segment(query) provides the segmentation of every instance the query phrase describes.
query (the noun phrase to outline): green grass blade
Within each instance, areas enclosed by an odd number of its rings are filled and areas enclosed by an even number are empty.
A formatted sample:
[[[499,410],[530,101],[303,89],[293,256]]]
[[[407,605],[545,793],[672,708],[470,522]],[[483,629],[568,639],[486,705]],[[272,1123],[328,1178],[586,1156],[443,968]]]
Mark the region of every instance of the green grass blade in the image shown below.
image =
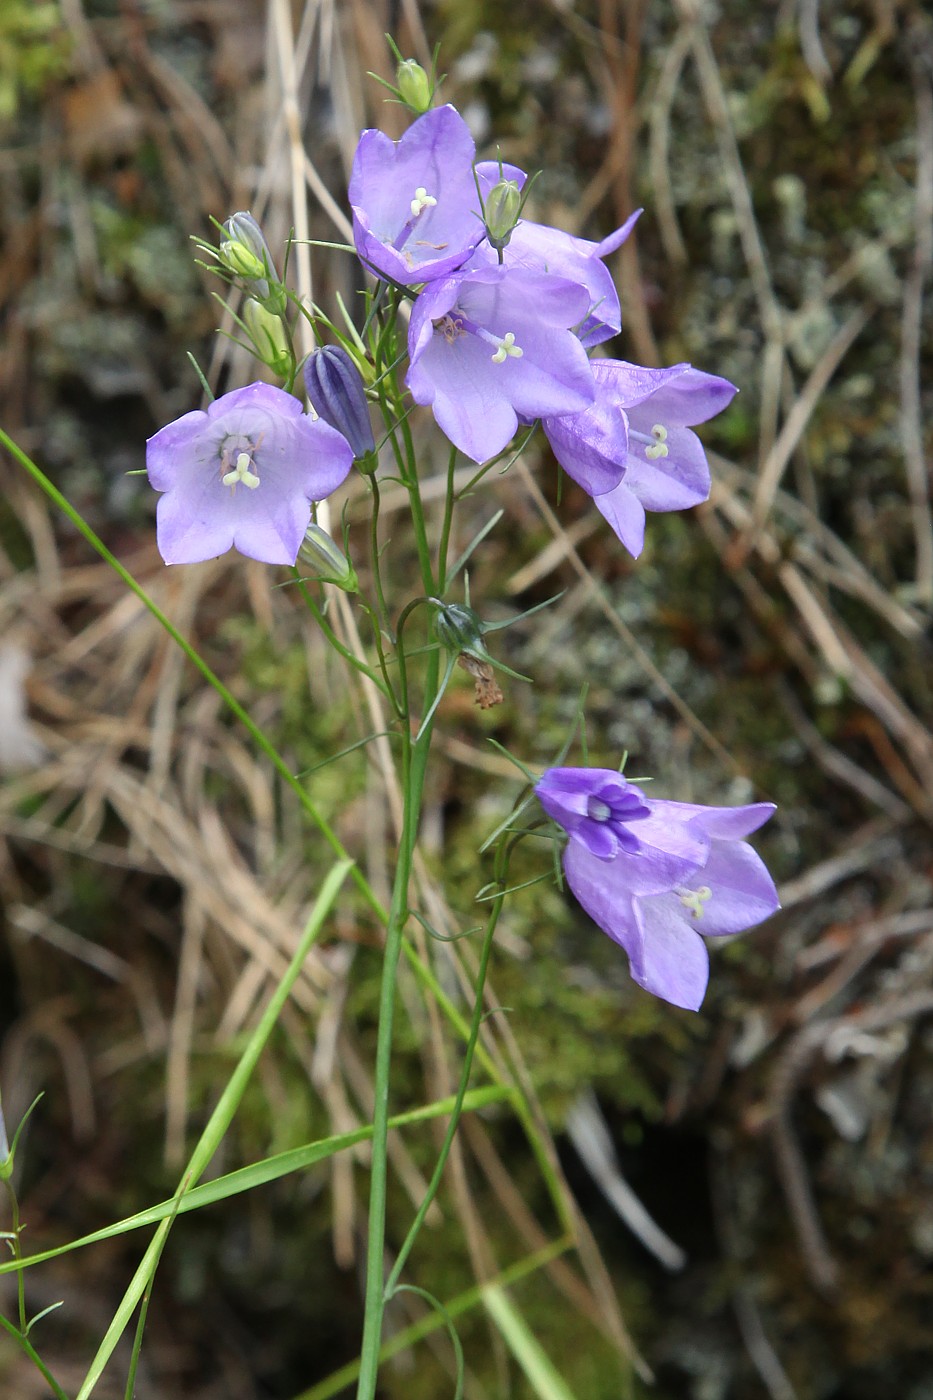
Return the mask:
[[[373,1128],[367,1126],[292,1149],[239,1169],[191,1189],[177,1201],[173,1198],[63,1245],[25,1257],[22,1261],[11,1260],[0,1265],[0,1275],[13,1272],[150,1225],[155,1225],[176,1213],[181,1215],[212,1205],[310,1167],[371,1138]],[[395,1115],[388,1120],[390,1128],[397,1129],[445,1116],[455,1107],[455,1096],[451,1095],[426,1105]],[[468,1090],[464,1105],[464,1112],[475,1111],[512,1098],[512,1091],[505,1085],[491,1085]]]
[[[253,1070],[293,986],[352,865],[348,859],[337,862],[325,878],[295,953],[248,1042],[189,1160],[176,1195],[181,1196],[194,1186],[212,1158],[236,1111]],[[161,1223],[118,1308],[78,1393],[77,1400],[87,1400],[105,1368],[154,1272],[174,1217],[174,1213]]]
[[[434,1311],[396,1334],[383,1345],[380,1351],[380,1362],[387,1360],[412,1346],[452,1320],[466,1313],[483,1301],[485,1293],[490,1289],[499,1290],[515,1283],[548,1264],[573,1247],[575,1241],[569,1236],[564,1236],[507,1268],[495,1279],[485,1284],[475,1286],[458,1295],[444,1306],[445,1318]],[[359,1374],[360,1365],[358,1359],[341,1368],[322,1381],[297,1395],[293,1400],[330,1400],[354,1384]]]
[[[539,1400],[576,1400],[528,1327],[524,1319],[500,1286],[490,1285],[483,1290],[483,1302],[506,1343],[528,1380]]]

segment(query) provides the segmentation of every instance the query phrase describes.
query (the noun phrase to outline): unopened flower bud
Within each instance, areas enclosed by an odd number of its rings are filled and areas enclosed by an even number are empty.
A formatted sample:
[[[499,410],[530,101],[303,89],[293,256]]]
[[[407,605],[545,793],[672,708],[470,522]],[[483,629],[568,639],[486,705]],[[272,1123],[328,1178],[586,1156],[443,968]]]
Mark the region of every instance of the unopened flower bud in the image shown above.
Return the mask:
[[[238,211],[224,222],[223,229],[226,236],[220,243],[220,258],[229,270],[244,281],[249,291],[273,313],[281,315],[287,309],[287,298],[284,286],[280,283],[273,259],[259,224],[248,211]]]
[[[439,607],[433,621],[434,632],[438,640],[447,650],[484,660],[490,656],[482,639],[486,627],[475,610],[466,604],[451,603]]]
[[[423,67],[412,59],[400,61],[396,75],[397,90],[402,102],[416,115],[423,115],[433,106],[434,88],[431,80]]]
[[[257,300],[249,298],[244,305],[242,317],[261,361],[281,377],[287,378],[292,370],[294,360],[286,329],[281,318],[270,311]]]
[[[313,568],[321,581],[333,583],[347,592],[357,592],[359,588],[358,576],[346,554],[323,528],[312,522],[307,527],[304,539],[299,549],[299,556]]]
[[[490,192],[484,204],[484,218],[489,244],[497,250],[504,248],[509,242],[520,215],[522,204],[522,194],[516,181],[511,179],[500,179]]]
[[[319,417],[342,434],[350,444],[356,460],[376,451],[362,376],[348,353],[342,346],[328,345],[313,351],[304,364],[304,376],[308,399]]]

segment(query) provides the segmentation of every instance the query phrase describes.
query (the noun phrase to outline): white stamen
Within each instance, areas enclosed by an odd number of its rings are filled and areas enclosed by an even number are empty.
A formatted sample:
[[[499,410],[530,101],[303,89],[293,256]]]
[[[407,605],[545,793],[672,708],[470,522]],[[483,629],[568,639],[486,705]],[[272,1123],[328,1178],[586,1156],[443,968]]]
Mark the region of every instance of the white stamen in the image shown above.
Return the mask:
[[[415,196],[410,202],[410,206],[412,217],[416,218],[420,216],[424,209],[436,206],[437,202],[436,198],[428,194],[425,187],[418,187],[415,192]]]
[[[696,890],[682,889],[677,891],[678,897],[686,909],[697,919],[701,918],[703,914],[703,905],[712,898],[712,891],[710,886],[699,886]]]
[[[501,340],[498,348],[491,358],[494,363],[501,364],[508,357],[520,358],[523,354],[523,350],[515,344],[515,333],[508,332]]]
[[[235,468],[222,476],[222,484],[233,488],[240,482],[251,490],[256,489],[260,484],[260,478],[251,469],[254,464],[249,453],[242,451],[237,454]]]
[[[654,424],[651,430],[652,435],[655,440],[653,444],[645,448],[646,457],[650,459],[663,458],[669,456],[669,449],[666,443],[668,434],[666,428],[660,424]]]

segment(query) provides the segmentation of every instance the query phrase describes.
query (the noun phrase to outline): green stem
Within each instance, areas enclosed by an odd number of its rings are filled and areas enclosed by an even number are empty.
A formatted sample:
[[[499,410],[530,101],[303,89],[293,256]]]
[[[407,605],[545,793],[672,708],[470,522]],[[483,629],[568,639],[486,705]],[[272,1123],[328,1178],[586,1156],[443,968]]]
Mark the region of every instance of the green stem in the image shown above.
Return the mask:
[[[375,673],[372,669],[341,642],[332,629],[325,615],[296,569],[295,580],[306,606],[320,628],[326,639],[334,649],[351,667],[371,680],[387,700],[392,701],[392,697],[383,678]]]
[[[374,1105],[364,1321],[357,1400],[375,1400],[385,1300],[384,1285],[384,1264],[387,1182],[387,1149],[391,1058],[397,971],[406,923],[409,915],[408,898],[431,736],[430,726],[413,742],[407,722],[403,732],[402,785],[404,802],[402,830],[386,935],[380,993],[378,1031],[374,1080]],[[429,658],[425,688],[425,702],[429,703],[437,686],[438,661],[436,652]]]
[[[443,597],[447,584],[447,561],[453,514],[456,497],[454,484],[457,455],[457,449],[453,446],[449,454],[446,496],[443,521],[438,549],[438,574],[437,583],[439,596]]]
[[[11,1244],[13,1256],[16,1261],[21,1261],[22,1257],[21,1242],[20,1238],[21,1228],[18,1199],[10,1177],[4,1177],[4,1186],[10,1202],[11,1220]],[[25,1301],[24,1278],[21,1269],[17,1275],[18,1314],[21,1333],[25,1336],[27,1328]]]
[[[474,1004],[466,1050],[455,1102],[435,1168],[424,1198],[405,1239],[385,1286],[385,1298],[390,1299],[398,1286],[398,1280],[432,1203],[437,1193],[459,1123],[472,1069],[474,1054],[483,1018],[484,988],[495,930],[502,910],[507,882],[508,853],[502,844],[497,852],[496,865],[496,881],[500,891],[491,906],[485,929],[474,993]]]
[[[22,1331],[16,1329],[8,1319],[0,1315],[0,1324],[14,1339],[40,1372],[51,1390],[56,1400],[69,1400],[68,1396],[52,1375],[50,1371]]]
[[[381,557],[378,532],[381,498],[379,483],[375,476],[368,477],[372,498],[372,508],[370,522],[370,539],[372,568],[376,594],[379,624],[389,629],[389,614],[384,592],[381,569]]]
[[[404,444],[406,469],[403,473],[403,478],[409,493],[412,513],[412,520],[423,585],[426,594],[431,595],[437,591],[432,567],[423,506],[421,498],[413,440],[410,427],[404,412],[404,406],[399,398],[396,405],[400,416],[400,427]]]

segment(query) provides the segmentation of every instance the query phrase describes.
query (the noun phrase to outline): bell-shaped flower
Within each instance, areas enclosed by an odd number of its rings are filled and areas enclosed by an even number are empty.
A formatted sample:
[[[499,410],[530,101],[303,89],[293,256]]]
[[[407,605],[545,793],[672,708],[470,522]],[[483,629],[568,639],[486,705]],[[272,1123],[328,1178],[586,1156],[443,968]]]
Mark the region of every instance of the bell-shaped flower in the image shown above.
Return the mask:
[[[485,235],[473,173],[475,145],[465,121],[450,105],[430,110],[416,120],[397,144],[377,129],[363,131],[355,153],[349,185],[349,201],[353,211],[354,240],[361,260],[380,275],[403,285],[421,284],[445,277],[462,265]]]
[[[581,411],[594,399],[594,383],[587,355],[571,329],[587,311],[588,293],[580,284],[519,269],[497,266],[482,268],[426,286],[415,302],[410,320],[408,386],[416,403],[432,406],[436,421],[453,444],[479,464],[506,447],[521,420]]]
[[[621,328],[621,312],[618,294],[612,277],[603,260],[627,239],[640,215],[639,209],[616,231],[600,242],[586,240],[549,226],[522,219],[513,230],[503,255],[505,265],[548,274],[580,283],[589,292],[589,304],[586,314],[576,329],[582,344],[588,349],[616,335]],[[497,260],[497,254],[487,243],[478,247],[470,262],[470,267],[485,265]]]
[[[661,804],[661,815],[655,810],[659,804],[647,798],[642,790],[613,769],[562,767],[548,769],[535,787],[536,795],[549,816],[561,826],[576,845],[601,862],[619,862],[634,892],[644,894],[670,890],[672,883],[705,860],[709,844],[701,832],[693,832],[686,822],[673,821],[664,809],[676,804]]]
[[[157,510],[157,545],[167,564],[198,562],[216,557],[233,547],[246,556],[267,563],[294,564],[310,520],[311,502],[325,498],[341,484],[352,466],[352,449],[342,435],[323,421],[311,419],[291,394],[261,382],[218,397],[207,409],[189,412],[160,430],[147,441],[146,465],[151,484],[162,493]]]
[[[604,769],[552,769],[545,773],[535,790],[545,809],[571,837],[563,853],[563,866],[569,887],[590,917],[628,953],[632,979],[654,995],[686,1009],[698,1010],[708,983],[709,963],[704,938],[736,934],[750,928],[775,912],[780,906],[774,884],[763,862],[743,838],[758,829],[774,811],[773,804],[762,803],[732,808],[718,808],[640,797],[640,811],[625,779]]]
[[[729,381],[682,364],[664,369],[652,369],[606,359],[591,362],[597,395],[592,406],[578,415],[545,419],[542,425],[560,464],[591,496],[628,551],[637,558],[644,545],[645,511],[681,510],[707,500],[710,488],[709,466],[702,443],[689,427],[706,421],[727,406],[737,390]]]

